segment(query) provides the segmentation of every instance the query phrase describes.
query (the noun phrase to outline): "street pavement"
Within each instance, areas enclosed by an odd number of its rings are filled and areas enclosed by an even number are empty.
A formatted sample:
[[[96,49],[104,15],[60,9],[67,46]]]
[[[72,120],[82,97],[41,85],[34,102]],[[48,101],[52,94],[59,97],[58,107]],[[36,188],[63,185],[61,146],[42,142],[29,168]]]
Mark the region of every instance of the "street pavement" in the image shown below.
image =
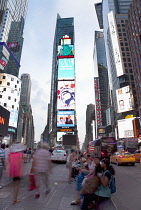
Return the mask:
[[[25,172],[25,176],[22,178],[20,186],[19,196],[18,198],[22,201],[17,204],[12,204],[13,183],[8,184],[0,190],[0,210],[10,209],[11,210],[46,210],[44,209],[51,210],[80,210],[79,206],[71,206],[70,204],[75,198],[76,193],[75,190],[75,181],[71,184],[67,184],[67,177],[68,171],[65,164],[58,164],[52,163],[52,169],[49,180],[50,180],[50,186],[51,190],[46,196],[43,186],[41,187],[41,191],[39,199],[34,198],[35,194],[35,190],[33,191],[28,191],[28,175],[30,168],[30,164],[29,163],[25,164],[25,168],[26,166]],[[117,166],[113,164],[116,171],[116,180],[117,192],[112,195],[112,199],[113,203],[117,206],[117,210],[140,210],[141,208],[140,194],[141,180],[141,168],[139,164],[137,164],[134,166]]]
[[[75,183],[71,184],[67,184],[67,177],[68,171],[65,165],[66,164],[55,164],[55,167],[52,167],[52,171],[49,178],[51,191],[46,195],[43,186],[41,188],[40,196],[39,200],[34,198],[35,194],[35,191],[28,191],[28,176],[24,176],[21,181],[18,199],[22,202],[16,204],[12,204],[13,195],[13,183],[11,183],[7,185],[0,190],[0,210],[10,209],[11,210],[46,210],[44,209],[51,210],[75,210],[80,209],[79,206],[72,206],[70,205],[71,201],[75,199]],[[28,165],[27,165],[27,168],[30,168]]]

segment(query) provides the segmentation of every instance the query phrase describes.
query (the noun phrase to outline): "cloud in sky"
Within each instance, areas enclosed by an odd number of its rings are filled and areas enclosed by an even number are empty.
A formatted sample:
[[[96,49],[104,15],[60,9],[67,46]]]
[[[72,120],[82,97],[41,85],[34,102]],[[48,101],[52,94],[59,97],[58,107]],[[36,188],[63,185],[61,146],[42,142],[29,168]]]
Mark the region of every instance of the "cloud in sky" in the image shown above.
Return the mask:
[[[76,106],[78,129],[78,133],[80,141],[83,142],[85,137],[85,123],[86,109],[88,104],[93,103],[94,105],[94,64],[93,60],[94,40],[94,31],[99,29],[99,28],[95,12],[94,3],[101,1],[96,0],[66,0],[68,1],[60,0],[43,0],[39,2],[38,0],[30,0],[28,10],[27,16],[25,24],[24,35],[24,43],[22,55],[21,64],[20,75],[24,73],[29,73],[31,77],[32,83],[31,98],[31,102],[33,113],[35,128],[35,140],[38,141],[40,140],[40,136],[43,131],[47,121],[47,106],[50,101],[51,75],[52,67],[52,63],[53,45],[56,23],[57,13],[59,13],[62,18],[74,17],[75,41],[75,60],[76,82]]]

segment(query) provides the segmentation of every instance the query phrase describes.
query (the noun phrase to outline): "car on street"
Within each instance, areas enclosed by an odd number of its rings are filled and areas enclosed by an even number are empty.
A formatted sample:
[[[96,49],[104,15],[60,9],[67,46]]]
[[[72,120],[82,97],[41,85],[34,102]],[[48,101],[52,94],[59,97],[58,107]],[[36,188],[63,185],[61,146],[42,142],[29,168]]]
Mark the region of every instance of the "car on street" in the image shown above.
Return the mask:
[[[139,149],[134,152],[135,160],[136,162],[140,162],[141,154],[141,150]]]
[[[52,152],[51,157],[52,162],[57,162],[57,161],[66,163],[67,159],[67,155],[65,150],[61,149],[56,149]]]
[[[135,164],[135,155],[130,153],[131,152],[126,152],[122,151],[124,152],[117,152],[113,153],[110,157],[110,162],[112,163],[116,163],[118,166],[122,164],[129,164],[134,166]]]

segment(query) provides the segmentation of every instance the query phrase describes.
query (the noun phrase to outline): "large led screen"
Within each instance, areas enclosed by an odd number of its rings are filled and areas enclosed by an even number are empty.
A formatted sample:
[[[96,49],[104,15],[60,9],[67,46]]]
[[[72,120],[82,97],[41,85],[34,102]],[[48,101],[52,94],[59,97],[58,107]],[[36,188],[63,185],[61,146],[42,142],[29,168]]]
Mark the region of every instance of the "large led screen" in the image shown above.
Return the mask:
[[[62,144],[66,146],[76,146],[77,140],[76,135],[70,135],[66,134],[68,135],[63,135],[63,140]]]
[[[57,109],[60,110],[71,109],[75,109],[75,82],[73,81],[58,81],[58,85],[57,98]]]
[[[119,39],[118,35],[117,26],[115,18],[115,15],[113,11],[112,11],[108,14],[109,28],[111,38],[113,51],[115,62],[116,70],[117,74],[117,78],[118,77],[124,74],[124,70],[125,72],[122,58],[122,55],[120,47]]]
[[[117,112],[119,113],[129,111],[134,109],[134,100],[132,90],[130,87],[131,86],[126,86],[122,88],[116,90],[117,102],[117,108],[118,108]]]
[[[8,132],[8,127],[10,112],[9,111],[0,105],[0,135],[2,136],[6,136]]]
[[[74,58],[65,58],[63,59],[59,59],[58,62],[58,79],[74,79]]]
[[[134,118],[128,118],[130,119],[126,119],[118,120],[118,130],[119,138],[130,138],[134,137],[133,124],[132,122]]]
[[[57,56],[61,58],[61,56],[65,58],[65,57],[72,56],[73,55],[74,57],[74,46],[72,45],[59,45],[58,48]]]
[[[57,114],[57,127],[74,127],[74,111],[58,111]]]

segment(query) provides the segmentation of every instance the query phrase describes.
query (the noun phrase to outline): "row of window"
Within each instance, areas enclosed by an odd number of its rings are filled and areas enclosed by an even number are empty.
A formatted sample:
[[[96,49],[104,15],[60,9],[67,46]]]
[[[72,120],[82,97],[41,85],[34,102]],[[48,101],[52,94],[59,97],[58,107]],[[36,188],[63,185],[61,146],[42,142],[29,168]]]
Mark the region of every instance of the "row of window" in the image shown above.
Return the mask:
[[[8,100],[11,100],[11,96],[8,96]],[[18,101],[16,100],[18,99],[14,99],[14,102]],[[3,95],[0,95],[0,97],[1,99]]]

